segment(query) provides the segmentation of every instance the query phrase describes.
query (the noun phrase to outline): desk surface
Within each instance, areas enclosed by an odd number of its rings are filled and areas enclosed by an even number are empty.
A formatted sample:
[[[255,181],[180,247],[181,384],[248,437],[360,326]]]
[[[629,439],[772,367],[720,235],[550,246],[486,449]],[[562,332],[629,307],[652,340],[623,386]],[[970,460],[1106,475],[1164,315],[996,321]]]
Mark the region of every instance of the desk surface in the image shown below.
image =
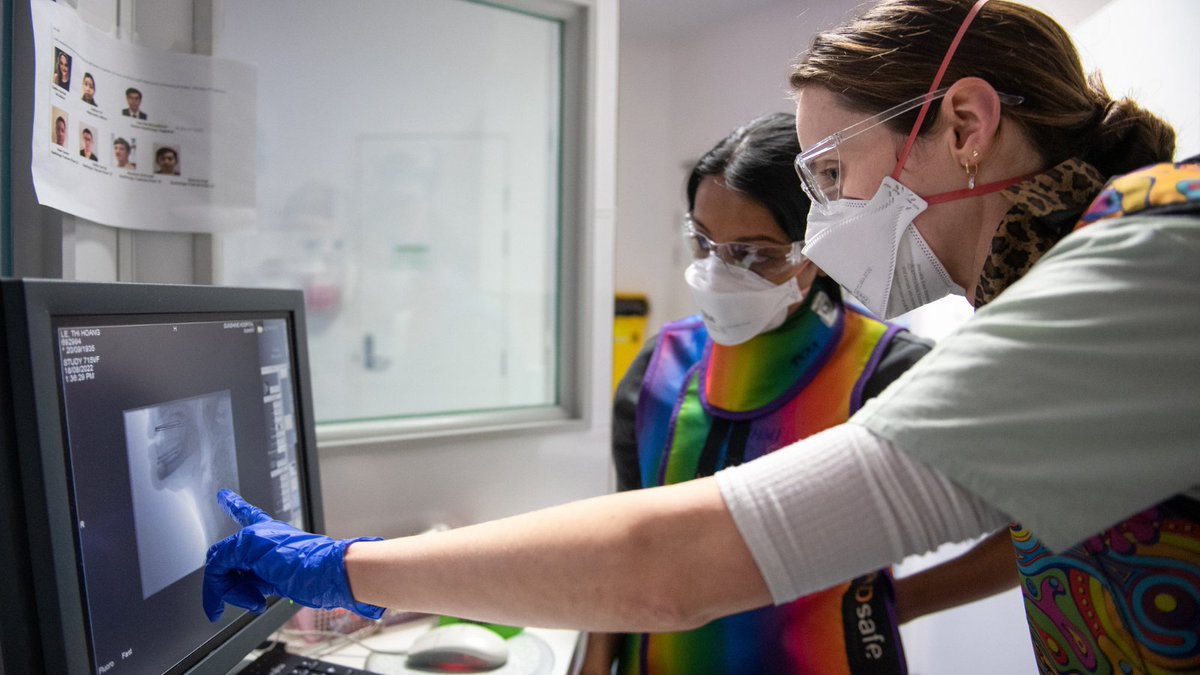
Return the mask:
[[[309,655],[327,662],[363,669],[368,669],[388,675],[393,674],[402,675],[419,672],[404,668],[404,656],[385,653],[406,650],[414,640],[436,624],[437,618],[432,616],[387,627],[368,636],[355,636],[358,642],[348,642],[332,651],[325,651],[322,647],[323,643],[307,643],[292,639],[288,639],[294,653]],[[572,630],[529,628],[509,640],[510,660],[504,667],[491,671],[487,675],[568,675],[574,672],[574,660],[580,632]],[[380,650],[372,655],[371,649]]]

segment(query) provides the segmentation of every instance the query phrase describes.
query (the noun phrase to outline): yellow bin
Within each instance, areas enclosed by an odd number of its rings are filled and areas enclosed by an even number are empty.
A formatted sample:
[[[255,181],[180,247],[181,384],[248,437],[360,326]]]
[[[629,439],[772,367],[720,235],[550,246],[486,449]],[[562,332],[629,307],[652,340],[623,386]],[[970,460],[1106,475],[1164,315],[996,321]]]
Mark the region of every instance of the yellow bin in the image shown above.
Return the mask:
[[[648,310],[648,299],[642,294],[616,294],[615,299],[613,364],[613,393],[615,394],[616,386],[636,357],[645,342]]]

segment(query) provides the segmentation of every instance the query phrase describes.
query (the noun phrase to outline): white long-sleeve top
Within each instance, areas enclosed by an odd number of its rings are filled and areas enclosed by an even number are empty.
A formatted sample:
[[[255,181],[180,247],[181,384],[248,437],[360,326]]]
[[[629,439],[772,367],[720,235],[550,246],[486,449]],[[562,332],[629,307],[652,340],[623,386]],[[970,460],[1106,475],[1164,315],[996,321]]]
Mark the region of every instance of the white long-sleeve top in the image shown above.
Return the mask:
[[[966,539],[1016,520],[1058,551],[1179,493],[1200,498],[1200,237],[1200,218],[1189,216],[1136,216],[1096,223],[1065,238],[1015,283],[843,425],[718,475],[721,492],[778,603],[948,542]]]

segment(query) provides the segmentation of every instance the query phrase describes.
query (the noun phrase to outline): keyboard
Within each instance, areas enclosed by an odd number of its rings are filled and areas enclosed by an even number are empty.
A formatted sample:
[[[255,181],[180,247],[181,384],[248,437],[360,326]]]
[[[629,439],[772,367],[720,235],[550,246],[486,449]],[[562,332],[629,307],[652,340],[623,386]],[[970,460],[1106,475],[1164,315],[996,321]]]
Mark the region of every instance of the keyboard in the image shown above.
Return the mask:
[[[264,653],[237,673],[237,675],[372,675],[373,672],[298,655],[287,652],[278,642],[274,647]]]

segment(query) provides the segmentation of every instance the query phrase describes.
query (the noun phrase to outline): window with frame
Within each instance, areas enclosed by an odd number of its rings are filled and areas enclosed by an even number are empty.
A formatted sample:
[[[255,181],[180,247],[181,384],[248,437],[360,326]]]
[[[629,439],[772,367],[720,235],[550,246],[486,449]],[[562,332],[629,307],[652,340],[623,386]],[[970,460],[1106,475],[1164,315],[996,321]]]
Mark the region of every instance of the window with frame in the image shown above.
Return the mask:
[[[317,421],[329,424],[551,408],[559,404],[561,339],[564,112],[564,21],[560,18],[469,0],[356,0],[352,2],[261,0],[251,3],[225,1],[213,2],[213,55],[255,64],[258,72],[257,223],[254,231],[221,237],[217,279],[222,284],[302,288],[306,295],[309,353]]]

